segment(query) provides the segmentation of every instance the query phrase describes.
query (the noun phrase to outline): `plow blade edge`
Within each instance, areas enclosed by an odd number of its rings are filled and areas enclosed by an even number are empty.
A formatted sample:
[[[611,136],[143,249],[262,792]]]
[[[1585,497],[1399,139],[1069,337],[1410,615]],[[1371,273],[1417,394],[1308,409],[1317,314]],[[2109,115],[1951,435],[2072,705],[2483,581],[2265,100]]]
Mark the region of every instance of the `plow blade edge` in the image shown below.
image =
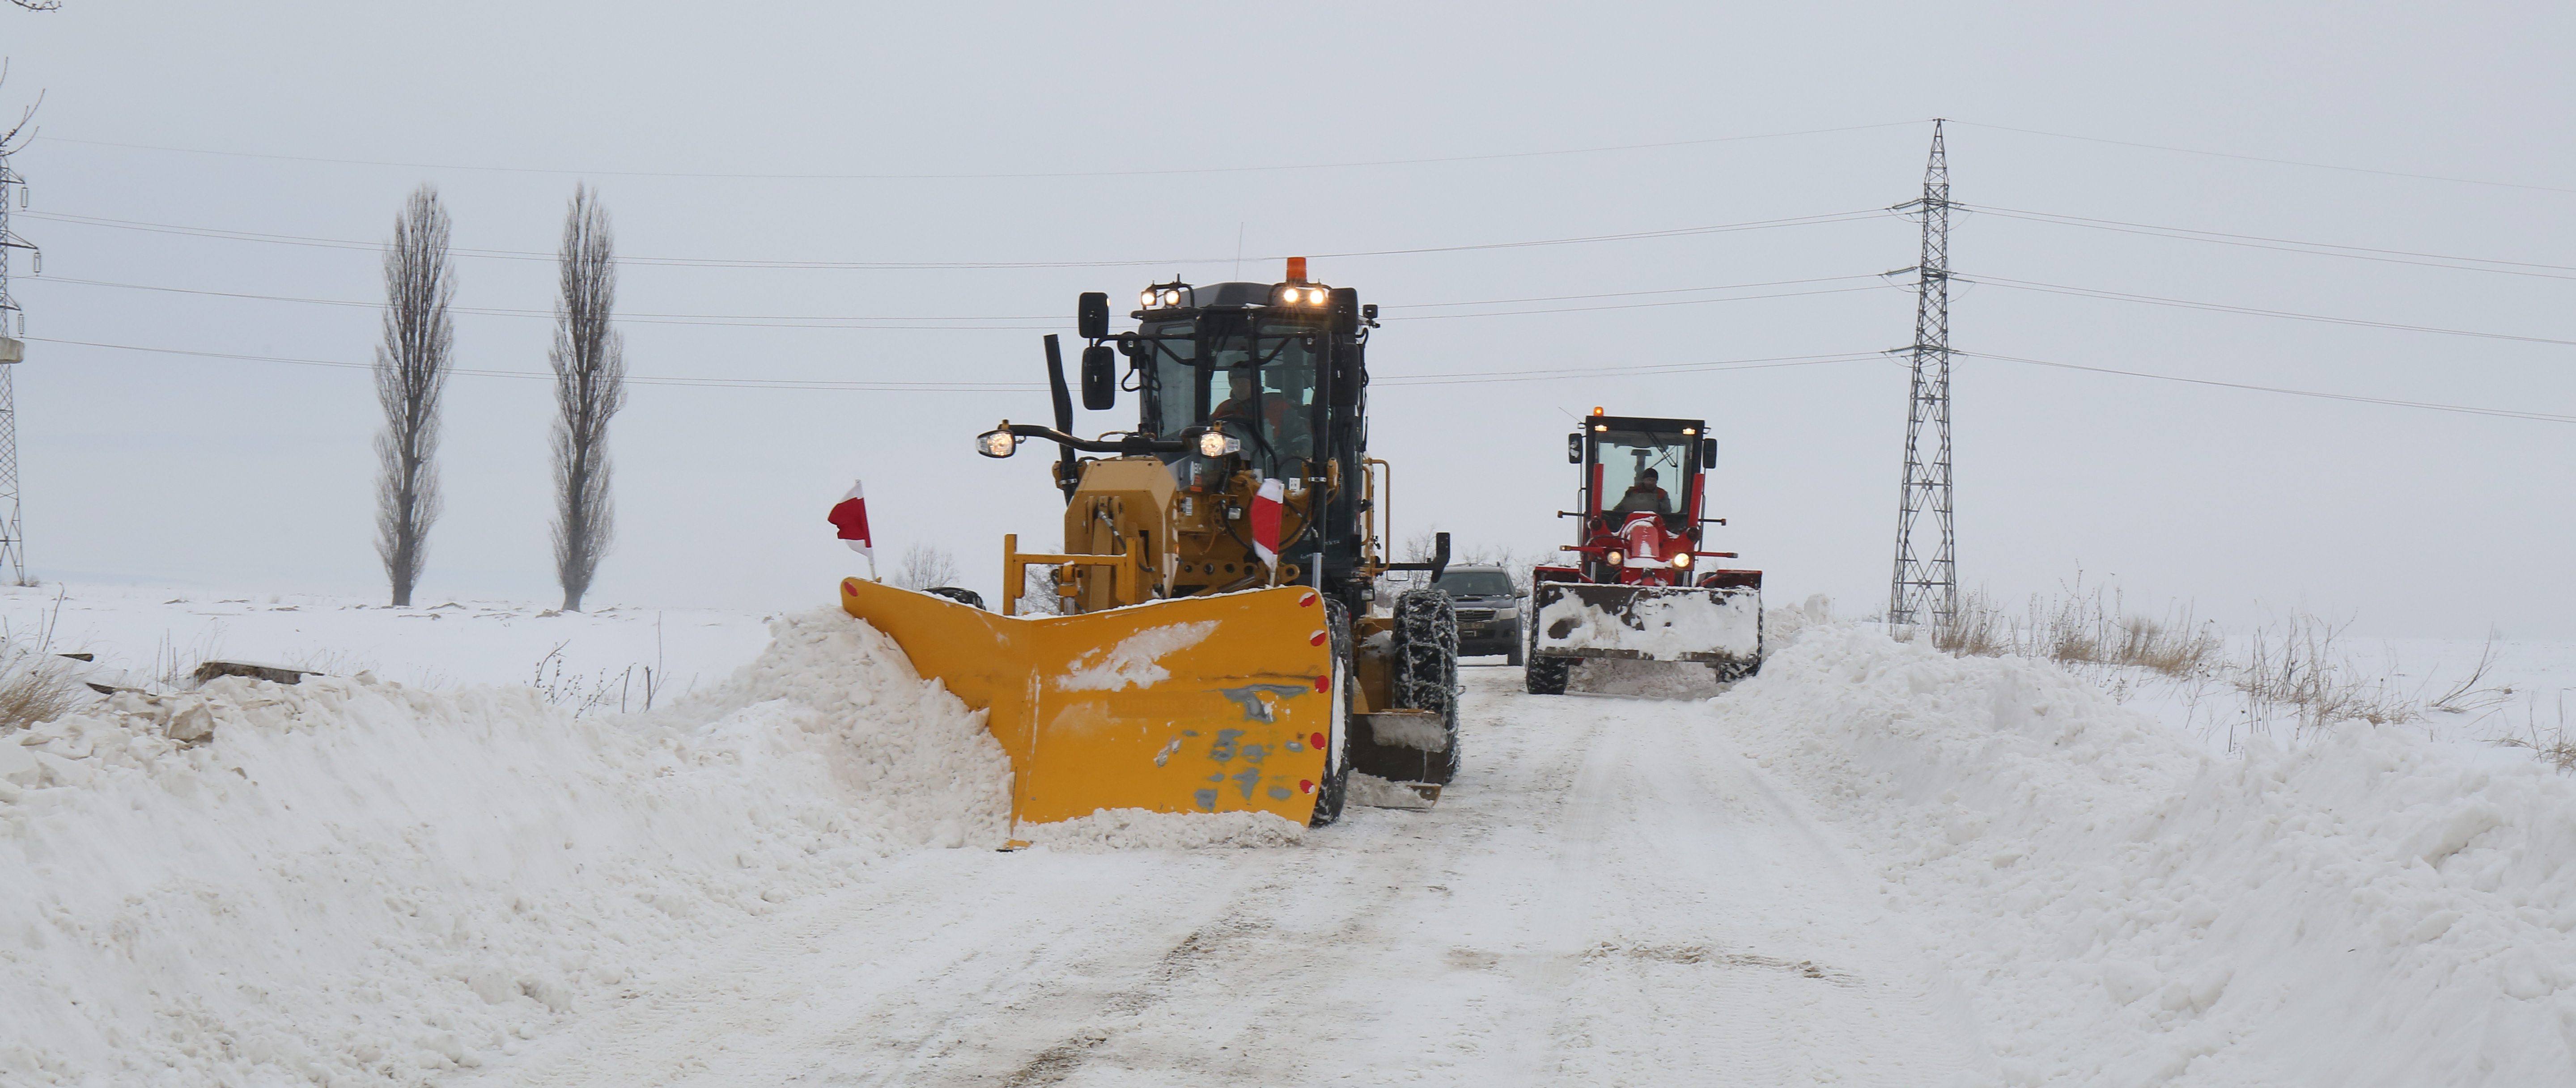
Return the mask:
[[[987,711],[987,728],[1006,752],[1013,770],[1014,818],[1027,823],[1055,822],[1109,807],[1170,812],[1267,811],[1305,825],[1326,772],[1326,747],[1341,743],[1338,698],[1323,602],[1311,588],[1286,587],[1065,616],[1005,617],[945,599],[855,578],[841,585],[843,608],[895,640],[923,678],[939,680],[970,707]]]
[[[1754,665],[1761,656],[1761,607],[1758,589],[1541,582],[1533,587],[1534,652],[1547,656]]]

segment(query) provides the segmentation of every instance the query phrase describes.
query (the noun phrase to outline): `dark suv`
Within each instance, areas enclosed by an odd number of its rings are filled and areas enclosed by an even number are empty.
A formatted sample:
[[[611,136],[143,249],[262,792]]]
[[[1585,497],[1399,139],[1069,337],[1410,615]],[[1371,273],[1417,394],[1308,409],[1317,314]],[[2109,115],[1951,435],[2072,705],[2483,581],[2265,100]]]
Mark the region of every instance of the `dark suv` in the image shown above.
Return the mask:
[[[1522,665],[1524,650],[1520,602],[1527,595],[1516,588],[1506,568],[1488,565],[1450,565],[1431,586],[1446,592],[1453,602],[1457,620],[1459,657],[1507,653],[1511,665]]]

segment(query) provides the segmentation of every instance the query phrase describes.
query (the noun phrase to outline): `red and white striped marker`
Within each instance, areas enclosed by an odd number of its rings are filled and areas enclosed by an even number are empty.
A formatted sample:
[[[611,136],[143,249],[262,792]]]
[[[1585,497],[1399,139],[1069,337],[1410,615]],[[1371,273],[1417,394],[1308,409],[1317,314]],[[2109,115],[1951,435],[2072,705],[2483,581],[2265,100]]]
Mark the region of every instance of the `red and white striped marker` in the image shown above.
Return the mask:
[[[1264,563],[1276,568],[1280,541],[1284,490],[1283,482],[1274,478],[1263,481],[1254,498],[1250,510],[1251,544]]]

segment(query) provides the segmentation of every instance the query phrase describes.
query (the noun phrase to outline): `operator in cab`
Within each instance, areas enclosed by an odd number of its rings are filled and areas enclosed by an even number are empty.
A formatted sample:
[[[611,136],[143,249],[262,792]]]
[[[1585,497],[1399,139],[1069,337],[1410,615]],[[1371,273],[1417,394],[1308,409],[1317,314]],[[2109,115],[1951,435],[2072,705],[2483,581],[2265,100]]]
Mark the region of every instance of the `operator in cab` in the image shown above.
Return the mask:
[[[1210,422],[1232,419],[1254,426],[1267,444],[1277,455],[1292,458],[1310,456],[1308,436],[1295,394],[1282,389],[1260,390],[1260,371],[1248,366],[1228,368],[1226,372],[1228,396],[1209,411]]]
[[[1284,398],[1271,398],[1268,414],[1271,418],[1265,421],[1256,421],[1254,417],[1254,396],[1257,386],[1256,371],[1249,367],[1237,367],[1227,370],[1228,396],[1211,410],[1210,419],[1233,418],[1248,422],[1265,422],[1269,425],[1264,431],[1274,433],[1286,406]]]
[[[1669,496],[1659,485],[1659,475],[1655,469],[1640,470],[1635,482],[1611,511],[1616,514],[1651,513],[1668,519],[1674,513]]]

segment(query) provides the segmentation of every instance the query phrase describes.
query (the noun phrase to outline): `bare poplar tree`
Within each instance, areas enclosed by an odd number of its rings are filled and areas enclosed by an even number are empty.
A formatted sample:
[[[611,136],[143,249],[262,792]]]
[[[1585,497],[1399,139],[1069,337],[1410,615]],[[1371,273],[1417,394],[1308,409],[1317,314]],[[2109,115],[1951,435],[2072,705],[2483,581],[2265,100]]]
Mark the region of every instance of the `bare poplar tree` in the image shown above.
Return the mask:
[[[610,461],[606,443],[608,421],[623,405],[625,372],[621,335],[610,327],[615,291],[613,240],[607,216],[593,189],[579,185],[570,203],[559,255],[559,289],[553,345],[549,353],[559,414],[550,436],[558,507],[552,532],[565,611],[577,611],[612,537],[613,507],[609,490]]]
[[[441,399],[449,371],[452,326],[448,310],[454,281],[448,258],[450,223],[433,187],[425,184],[409,196],[383,258],[387,303],[383,318],[383,341],[375,351],[374,378],[386,422],[375,443],[380,465],[377,501],[378,550],[390,582],[392,605],[408,607],[424,562],[428,530],[440,512],[441,502],[433,460],[438,440]]]
[[[962,574],[953,553],[943,547],[915,543],[907,548],[901,559],[893,583],[904,589],[923,590],[952,585]]]

